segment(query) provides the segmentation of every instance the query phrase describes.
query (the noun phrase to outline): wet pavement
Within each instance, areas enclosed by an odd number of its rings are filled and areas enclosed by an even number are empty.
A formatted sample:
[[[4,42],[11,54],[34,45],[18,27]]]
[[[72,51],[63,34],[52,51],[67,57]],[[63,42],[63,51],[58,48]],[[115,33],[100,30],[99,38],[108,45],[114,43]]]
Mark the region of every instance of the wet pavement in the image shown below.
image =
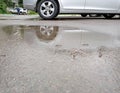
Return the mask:
[[[61,17],[56,20],[38,20],[36,16],[18,16],[20,17],[15,16],[15,19],[7,17],[7,20],[0,19],[0,28],[0,93],[119,93],[120,91],[120,32],[120,20],[118,19],[106,20],[102,18],[91,18],[86,19],[72,18],[72,20],[65,18]],[[7,16],[2,16],[4,18]]]

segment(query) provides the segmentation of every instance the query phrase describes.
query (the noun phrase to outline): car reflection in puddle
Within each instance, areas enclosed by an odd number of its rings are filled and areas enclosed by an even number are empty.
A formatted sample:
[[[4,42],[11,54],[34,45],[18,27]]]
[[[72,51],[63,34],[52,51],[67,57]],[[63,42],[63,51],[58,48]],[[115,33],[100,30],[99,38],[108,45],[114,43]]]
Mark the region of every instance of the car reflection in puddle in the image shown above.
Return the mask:
[[[54,26],[56,27],[48,26],[40,26],[40,28],[39,26],[37,30],[37,27],[35,30],[34,27],[32,27],[35,31],[36,29],[36,34],[38,38],[42,41],[46,42],[47,41],[48,42],[52,40],[54,40],[57,35],[59,28],[60,27]]]
[[[5,30],[5,28],[10,35],[11,32],[9,31],[21,31],[22,35],[22,36],[26,42],[32,44],[30,45],[34,45],[38,44],[38,47],[40,44],[45,45],[48,47],[54,48],[59,47],[59,49],[64,49],[68,50],[73,49],[93,49],[101,47],[118,47],[120,46],[120,42],[119,37],[115,36],[111,34],[96,32],[95,31],[81,30],[73,28],[62,27],[54,26],[7,26],[9,27],[5,27],[4,32]],[[9,29],[6,29],[7,28]],[[14,30],[11,30],[12,29]]]
[[[107,47],[118,47],[120,45],[120,41],[119,41],[118,37],[109,34],[91,31],[83,30],[78,30],[80,29],[75,30],[71,28],[73,30],[67,30],[67,29],[63,27],[53,26],[55,27],[51,26],[28,26],[32,29],[31,32],[25,32],[26,36],[27,35],[27,33],[31,33],[32,36],[35,35],[34,37],[38,36],[37,37],[39,38],[40,42],[52,47],[59,46],[61,46],[62,49],[70,49],[74,48],[81,49],[87,49],[85,48],[92,49],[97,48],[102,46]],[[24,37],[29,37],[29,35],[27,36]]]

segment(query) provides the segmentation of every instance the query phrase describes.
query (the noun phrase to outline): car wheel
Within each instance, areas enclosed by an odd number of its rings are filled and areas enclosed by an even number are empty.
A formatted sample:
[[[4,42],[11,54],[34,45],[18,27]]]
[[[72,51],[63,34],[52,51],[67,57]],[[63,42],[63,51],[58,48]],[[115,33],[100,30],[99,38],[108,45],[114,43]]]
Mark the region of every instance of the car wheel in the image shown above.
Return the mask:
[[[38,37],[40,40],[49,41],[54,40],[57,35],[59,29],[56,25],[55,27],[51,26],[40,26],[40,29],[39,27],[37,31],[36,29],[36,33]]]
[[[114,17],[116,15],[114,14],[106,14],[102,15],[107,19],[110,19]]]
[[[37,10],[41,18],[46,19],[52,19],[56,17],[58,15],[59,11],[59,7],[56,1],[54,0],[41,0],[38,5]]]
[[[87,14],[81,14],[82,17],[87,17]]]

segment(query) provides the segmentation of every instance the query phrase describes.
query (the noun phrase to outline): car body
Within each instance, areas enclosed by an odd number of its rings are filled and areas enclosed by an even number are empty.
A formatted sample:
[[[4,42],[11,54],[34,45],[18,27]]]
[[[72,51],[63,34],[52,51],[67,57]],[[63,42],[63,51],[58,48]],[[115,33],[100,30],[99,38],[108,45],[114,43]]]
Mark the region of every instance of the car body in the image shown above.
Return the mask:
[[[28,10],[21,7],[17,7],[9,9],[9,13],[10,12],[13,14],[27,14],[28,12]],[[19,13],[18,11],[19,8]]]
[[[116,14],[120,14],[120,0],[74,0],[76,1],[72,0],[71,1],[69,0],[23,0],[24,6],[24,7],[28,9],[37,11],[39,13],[40,17],[42,17],[44,19],[51,19],[57,16],[59,14],[66,13],[85,14],[102,14],[107,18],[111,18]]]

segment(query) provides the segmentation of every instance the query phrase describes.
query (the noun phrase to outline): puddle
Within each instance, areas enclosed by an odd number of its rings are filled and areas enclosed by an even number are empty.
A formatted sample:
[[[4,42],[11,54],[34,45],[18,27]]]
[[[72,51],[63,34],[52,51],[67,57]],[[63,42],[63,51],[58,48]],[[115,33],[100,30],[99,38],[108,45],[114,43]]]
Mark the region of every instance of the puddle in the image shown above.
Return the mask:
[[[6,93],[6,91],[9,93],[15,93],[19,92],[23,93],[32,91],[34,93],[38,92],[41,93],[65,93],[75,93],[79,92],[88,93],[89,91],[94,93],[94,91],[97,93],[119,93],[120,89],[119,90],[120,82],[119,84],[120,78],[120,49],[116,49],[118,47],[120,46],[120,38],[119,34],[113,34],[109,33],[97,32],[90,30],[81,29],[65,27],[53,26],[7,26],[0,28],[0,77],[1,87],[2,93]],[[96,49],[97,47],[97,51],[95,50],[89,53],[86,49]],[[110,50],[110,46],[111,47],[116,48]],[[58,52],[55,55],[54,51]]]
[[[111,34],[107,33],[84,30],[82,28],[82,30],[75,28],[64,27],[54,26],[7,26],[2,28],[4,33],[5,31],[6,35],[13,37],[11,36],[19,35],[23,40],[32,45],[41,46],[39,45],[44,45],[51,48],[60,49],[64,49],[68,50],[73,49],[93,49],[98,48],[103,46],[106,47],[119,47],[120,45],[120,36],[115,36]]]

